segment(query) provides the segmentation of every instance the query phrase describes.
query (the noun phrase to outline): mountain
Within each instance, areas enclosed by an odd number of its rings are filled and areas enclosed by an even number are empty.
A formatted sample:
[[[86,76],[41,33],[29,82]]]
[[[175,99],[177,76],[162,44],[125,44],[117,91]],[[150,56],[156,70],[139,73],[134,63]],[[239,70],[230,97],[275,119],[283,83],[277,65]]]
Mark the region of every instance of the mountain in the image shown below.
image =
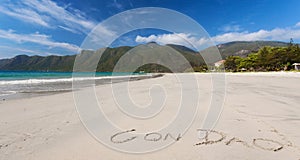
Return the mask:
[[[189,61],[192,66],[200,66],[205,64],[201,56],[194,51],[184,46],[174,45],[170,45],[162,46],[152,42],[144,45],[140,45],[135,47],[125,46],[118,47],[114,48],[103,48],[96,51],[84,50],[78,55],[83,57],[82,66],[88,67],[93,62],[96,55],[105,49],[105,51],[100,59],[97,67],[97,71],[102,72],[109,72],[113,71],[114,67],[121,57],[126,53],[134,48],[137,53],[146,51],[150,53],[153,47],[157,49],[153,50],[158,53],[164,53],[171,52],[175,50],[182,55]],[[4,59],[0,60],[0,71],[73,71],[73,67],[76,55],[62,56],[49,56],[45,57],[41,56],[35,56],[19,55],[15,57],[10,59]],[[147,72],[169,72],[168,68],[155,64],[148,64],[140,67],[137,71],[143,70]],[[154,56],[150,58],[155,58]]]
[[[112,72],[115,66],[122,56],[129,51],[133,51],[138,54],[139,53],[143,53],[146,55],[152,52],[156,52],[161,54],[156,54],[157,57],[149,57],[149,59],[154,58],[165,58],[159,55],[165,55],[171,52],[176,51],[182,55],[190,64],[194,69],[197,68],[197,70],[202,71],[206,66],[202,57],[195,51],[187,47],[179,45],[169,44],[163,46],[153,42],[133,47],[128,46],[124,46],[113,48],[103,48],[96,51],[84,50],[78,55],[83,57],[82,65],[87,67],[91,65],[94,60],[96,55],[105,49],[105,51],[101,57],[98,63],[96,70],[100,72]],[[10,59],[4,59],[0,60],[0,71],[72,71],[76,55],[62,56],[49,56],[45,57],[41,56],[35,56],[19,55],[15,57]],[[288,45],[288,43],[272,41],[237,41],[218,45],[217,46],[221,54],[223,59],[229,56],[233,55],[243,57],[245,57],[252,52],[256,51],[260,48],[265,46],[280,47],[284,47]],[[147,64],[137,69],[136,71],[154,72],[171,72],[167,68],[157,64],[153,63],[154,64]],[[199,52],[206,56],[209,62],[214,63],[213,61],[209,61],[209,59],[214,59],[210,56],[212,52],[216,49],[211,47]],[[170,58],[175,64],[179,62],[176,58]],[[130,60],[128,60],[128,64],[131,64]]]
[[[289,43],[274,41],[233,41],[235,42],[231,42],[223,44],[217,45],[218,48],[221,54],[224,59],[229,56],[236,56],[245,57],[252,52],[256,52],[257,51],[261,48],[265,46],[278,47],[284,47],[288,46]]]
[[[183,52],[196,54],[199,53],[187,47],[180,45],[170,44],[165,45],[171,47],[174,49],[180,52]]]
[[[35,56],[19,55],[11,59],[6,59],[0,60],[0,70],[4,70],[11,71],[15,70],[18,71],[46,71],[50,70],[55,71],[68,71],[72,70],[72,65],[70,64],[74,63],[75,57],[76,56],[49,56],[45,57],[39,56]]]

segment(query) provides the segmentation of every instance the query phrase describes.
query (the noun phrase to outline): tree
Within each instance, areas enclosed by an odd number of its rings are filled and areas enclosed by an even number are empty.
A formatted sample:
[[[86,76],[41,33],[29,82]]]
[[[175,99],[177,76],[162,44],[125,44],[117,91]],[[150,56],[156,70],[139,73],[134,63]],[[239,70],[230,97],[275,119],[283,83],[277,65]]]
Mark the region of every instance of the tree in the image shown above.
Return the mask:
[[[231,71],[236,71],[238,70],[238,66],[240,62],[242,59],[241,57],[237,56],[230,56],[228,57],[227,57],[225,62],[224,65],[226,70]]]

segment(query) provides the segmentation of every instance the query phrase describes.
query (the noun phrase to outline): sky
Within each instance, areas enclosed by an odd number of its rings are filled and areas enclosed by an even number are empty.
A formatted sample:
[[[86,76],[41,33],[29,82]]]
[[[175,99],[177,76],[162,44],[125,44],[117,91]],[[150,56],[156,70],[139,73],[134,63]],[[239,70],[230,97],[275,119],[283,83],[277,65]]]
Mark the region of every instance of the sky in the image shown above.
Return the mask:
[[[70,55],[80,52],[82,43],[86,37],[96,26],[112,16],[127,10],[143,7],[160,7],[174,10],[188,16],[200,24],[209,35],[211,40],[216,44],[226,43],[232,41],[270,40],[288,42],[293,38],[294,42],[300,43],[300,0],[291,0],[287,1],[281,0],[192,0],[188,1],[178,0],[78,0],[0,0],[0,59],[5,58],[10,58],[20,54],[49,56],[47,55]],[[128,45],[132,46],[153,41],[163,45],[170,43],[185,45],[187,40],[197,45],[201,45],[204,41],[188,32],[176,33],[154,29],[141,29],[126,34],[121,37],[110,46],[114,47]],[[106,32],[110,33],[109,28],[106,28]]]

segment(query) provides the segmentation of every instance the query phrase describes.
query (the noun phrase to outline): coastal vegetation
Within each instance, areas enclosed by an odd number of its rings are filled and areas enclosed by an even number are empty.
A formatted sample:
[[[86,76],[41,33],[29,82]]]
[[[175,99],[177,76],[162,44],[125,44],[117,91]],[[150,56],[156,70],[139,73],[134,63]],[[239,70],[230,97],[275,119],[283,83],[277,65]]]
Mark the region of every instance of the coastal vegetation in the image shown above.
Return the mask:
[[[245,57],[235,56],[228,56],[224,64],[226,70],[235,72],[240,71],[280,71],[285,70],[283,71],[293,70],[294,68],[293,64],[295,63],[299,63],[300,61],[300,49],[298,44],[293,44],[292,41],[285,47],[277,47],[265,46],[260,49],[256,52],[254,52],[250,54]]]

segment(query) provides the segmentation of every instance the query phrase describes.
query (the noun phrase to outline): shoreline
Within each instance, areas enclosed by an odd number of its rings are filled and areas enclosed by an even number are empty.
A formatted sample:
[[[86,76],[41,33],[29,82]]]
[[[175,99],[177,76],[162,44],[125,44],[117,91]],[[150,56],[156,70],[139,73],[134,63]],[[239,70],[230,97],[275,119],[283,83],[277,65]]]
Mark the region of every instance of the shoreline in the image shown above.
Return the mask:
[[[30,89],[30,85],[39,85],[39,84],[43,85],[43,84],[51,86],[55,86],[55,84],[64,86],[62,87],[64,88],[59,88],[52,90],[32,90],[10,91],[4,91],[4,93],[6,92],[8,93],[0,96],[0,101],[29,98],[33,97],[46,96],[56,94],[64,93],[68,92],[72,92],[73,90],[72,84],[74,79],[72,77],[67,79],[69,81],[66,81],[66,78],[50,79],[44,79],[22,80],[18,80],[16,81],[20,81],[25,84],[27,84]],[[129,80],[134,81],[146,79],[155,78],[162,76],[164,75],[162,74],[147,74],[145,75],[140,75],[118,76],[109,76],[97,77],[88,79],[80,78],[79,81],[83,81],[81,82],[92,80],[90,79],[95,79],[95,86],[102,85],[113,83],[118,83]],[[19,85],[19,82],[15,84],[14,83],[10,83],[10,85]],[[11,80],[6,82],[11,82],[15,82],[15,80]],[[3,84],[6,81],[2,81]]]
[[[254,76],[275,77],[287,77],[296,78],[300,77],[300,72],[290,72],[280,71],[278,72],[203,72],[205,73],[199,72],[198,72],[176,73],[177,74],[187,74],[202,75],[206,75],[208,76],[214,74],[223,74],[227,77],[228,76]],[[62,89],[46,91],[42,90],[43,91],[36,90],[38,91],[25,91],[17,92],[12,94],[1,96],[0,97],[0,101],[12,100],[17,99],[24,99],[34,97],[45,96],[64,93],[73,91],[72,86],[72,81],[70,81],[70,85],[69,89]],[[175,74],[173,73],[153,73],[149,75],[133,75],[130,79],[130,81],[135,81],[154,78],[160,77],[166,75],[170,75]],[[110,84],[112,79],[111,77],[97,77],[100,79],[96,79],[96,83],[98,81],[101,81],[96,84],[96,86],[101,85]],[[115,81],[115,83],[123,82],[122,80],[129,78],[127,76],[121,77],[123,76],[116,76],[115,79],[118,80],[118,79],[121,81]]]

